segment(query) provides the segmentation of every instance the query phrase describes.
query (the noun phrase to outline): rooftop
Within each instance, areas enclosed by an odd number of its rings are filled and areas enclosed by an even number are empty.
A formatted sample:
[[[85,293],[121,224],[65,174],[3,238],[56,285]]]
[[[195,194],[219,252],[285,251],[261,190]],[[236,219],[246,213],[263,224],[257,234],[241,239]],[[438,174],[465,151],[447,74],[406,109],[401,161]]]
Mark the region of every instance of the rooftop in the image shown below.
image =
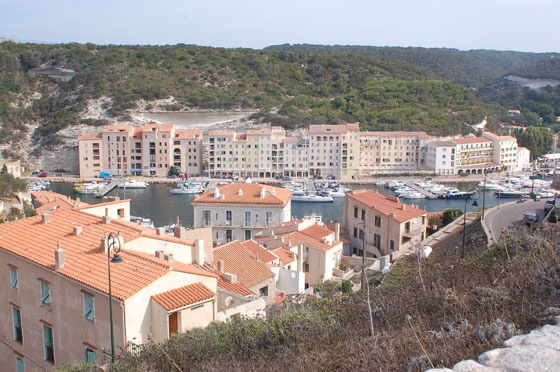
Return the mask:
[[[405,222],[417,217],[428,214],[427,212],[418,208],[402,203],[397,197],[388,197],[372,190],[362,192],[347,194],[346,197],[358,201],[379,212],[387,216],[394,214],[394,219],[399,222]]]
[[[431,144],[437,147],[454,147],[458,144],[452,141],[434,141],[429,144]]]
[[[256,261],[248,249],[238,241],[232,241],[214,249],[213,253],[214,259],[213,265],[216,266],[219,260],[224,260],[224,272],[236,275],[239,282],[250,288],[273,277],[274,273],[261,261]]]
[[[468,144],[487,143],[492,143],[492,141],[486,138],[480,137],[469,137],[465,138],[457,138],[452,140],[457,144]]]
[[[175,131],[175,135],[174,139],[201,139],[202,137],[202,130],[198,130],[194,129],[191,130],[187,129],[178,129]]]
[[[200,282],[195,283],[157,294],[151,297],[164,308],[168,312],[176,310],[205,301],[215,298],[215,293]]]
[[[291,201],[292,193],[289,189],[265,185],[250,183],[232,183],[225,185],[217,186],[219,193],[217,199],[215,191],[207,190],[193,201],[191,205],[203,204],[225,204],[258,205],[285,206]],[[263,188],[266,190],[264,197],[261,197]]]
[[[346,124],[335,124],[331,125],[327,124],[317,124],[309,126],[309,134],[326,133],[345,133],[348,131],[359,131],[359,123],[348,123]]]
[[[268,263],[278,258],[277,256],[266,249],[253,240],[248,240],[242,243],[249,251],[251,253],[252,257],[256,259],[258,253],[258,259],[264,263]]]
[[[424,138],[428,138],[429,137],[427,133],[422,131],[362,131],[360,133],[360,137],[366,137],[370,136],[381,137],[407,137],[416,136]]]
[[[78,138],[79,141],[90,140],[101,140],[102,138],[102,137],[101,133],[85,133],[81,135]]]

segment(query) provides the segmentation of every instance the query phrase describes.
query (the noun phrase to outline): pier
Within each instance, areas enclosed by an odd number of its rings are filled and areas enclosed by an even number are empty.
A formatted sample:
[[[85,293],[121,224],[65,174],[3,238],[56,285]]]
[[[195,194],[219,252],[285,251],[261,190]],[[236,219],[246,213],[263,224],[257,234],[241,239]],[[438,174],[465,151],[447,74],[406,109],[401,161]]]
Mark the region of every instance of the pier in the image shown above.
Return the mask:
[[[438,199],[438,196],[426,190],[415,185],[411,182],[406,185],[416,191],[421,193],[426,196],[426,198],[431,200]]]
[[[117,183],[115,182],[111,182],[102,190],[98,192],[95,193],[95,197],[100,198],[104,197],[106,195],[111,191],[117,187]]]

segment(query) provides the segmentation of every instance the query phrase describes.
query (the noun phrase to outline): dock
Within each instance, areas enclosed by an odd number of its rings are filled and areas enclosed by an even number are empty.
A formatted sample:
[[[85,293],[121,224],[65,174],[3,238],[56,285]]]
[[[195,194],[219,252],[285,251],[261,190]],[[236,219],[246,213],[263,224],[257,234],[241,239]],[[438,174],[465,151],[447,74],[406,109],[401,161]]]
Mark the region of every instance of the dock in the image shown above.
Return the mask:
[[[117,183],[115,182],[111,182],[101,191],[95,193],[95,197],[100,198],[104,197],[106,195],[111,191],[117,187]]]
[[[431,200],[438,199],[438,196],[415,185],[412,182],[406,185],[416,191],[421,193],[426,196],[427,199]]]

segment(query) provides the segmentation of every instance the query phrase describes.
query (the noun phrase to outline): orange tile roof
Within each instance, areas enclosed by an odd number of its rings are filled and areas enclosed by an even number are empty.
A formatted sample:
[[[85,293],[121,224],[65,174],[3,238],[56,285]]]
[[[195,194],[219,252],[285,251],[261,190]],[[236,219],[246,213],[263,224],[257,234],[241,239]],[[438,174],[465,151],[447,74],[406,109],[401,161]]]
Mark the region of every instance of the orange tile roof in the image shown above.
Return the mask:
[[[179,261],[175,261],[170,262],[163,259],[159,259],[153,255],[144,252],[134,251],[129,251],[129,254],[137,256],[145,259],[157,261],[160,264],[170,270],[175,271],[196,275],[218,278],[217,274],[207,270],[204,268],[194,264],[187,264]]]
[[[282,266],[285,266],[290,264],[296,260],[297,256],[297,254],[283,247],[278,247],[280,248],[271,249],[272,252],[276,254],[279,258]]]
[[[175,132],[175,139],[201,139],[202,137],[202,130],[197,130],[181,129],[177,129]]]
[[[36,213],[41,214],[47,211],[52,210],[62,210],[75,208],[77,207],[88,206],[88,204],[86,203],[71,199],[67,196],[52,192],[48,191],[36,191],[31,193]]]
[[[214,249],[213,254],[214,261],[213,264],[216,265],[219,260],[224,260],[224,272],[235,274],[240,282],[250,288],[273,277],[274,273],[262,262],[255,260],[248,249],[238,241],[232,241]]]
[[[249,251],[252,255],[252,257],[256,259],[257,251],[259,260],[265,263],[268,263],[278,258],[278,257],[269,251],[265,248],[260,246],[258,243],[253,240],[248,240],[242,243]]]
[[[172,131],[175,127],[175,124],[170,124],[162,123],[164,124],[153,123],[149,123],[144,126],[142,130],[145,131],[152,132],[154,128],[159,131],[168,132]]]
[[[247,138],[247,134],[237,134],[234,140],[235,141],[245,141]]]
[[[314,238],[301,232],[293,232],[282,236],[284,242],[286,243],[290,242],[292,245],[294,242],[299,243],[304,243],[310,246],[326,251],[331,249],[335,247],[339,242],[332,242],[336,244],[331,245],[324,243],[322,240]]]
[[[451,140],[454,142],[458,144],[467,144],[486,143],[491,143],[493,142],[489,139],[481,137],[469,137],[467,138],[458,138]]]
[[[291,201],[292,193],[289,189],[252,183],[232,183],[230,184],[218,186],[220,197],[215,199],[214,192],[208,190],[195,199],[191,204],[193,205],[202,204],[222,204],[229,205],[233,204],[250,205],[286,206]],[[263,188],[267,189],[264,198],[259,197]],[[241,188],[242,194],[238,195]],[[221,194],[224,196],[222,200]],[[276,193],[273,196],[272,192]]]
[[[311,237],[322,241],[323,238],[332,234],[333,232],[325,227],[317,224],[315,224],[305,229],[300,231],[302,233]]]
[[[49,213],[50,221],[45,224],[41,222],[42,216],[38,215],[7,224],[0,224],[0,248],[55,271],[54,253],[58,241],[65,252],[65,265],[56,272],[60,274],[108,294],[107,254],[102,252],[100,243],[105,233],[120,232],[125,243],[135,239],[141,234],[140,230],[114,220],[109,223],[103,223],[103,218],[74,209],[60,211]],[[156,259],[146,259],[124,249],[121,253],[124,263],[111,264],[111,277],[113,296],[124,300],[164,275],[170,270]],[[78,226],[82,227],[82,231],[77,237],[73,233],[73,228]]]
[[[333,125],[325,124],[309,125],[309,133],[319,134],[328,133],[345,133],[348,131],[359,131],[359,123],[349,123],[345,124]]]
[[[218,287],[223,289],[237,294],[243,296],[248,296],[256,294],[247,287],[247,286],[242,283],[236,282],[238,283],[232,283],[225,278],[224,274],[217,269],[209,263],[205,263],[204,266],[205,269],[211,271],[218,276]]]
[[[85,133],[81,135],[78,138],[79,141],[88,140],[101,140],[102,138],[102,137],[101,133]]]
[[[233,131],[227,131],[217,130],[213,130],[215,131],[211,131],[207,134],[210,136],[233,136],[237,133]]]
[[[128,132],[133,131],[134,127],[130,125],[123,125],[113,124],[107,126],[103,128],[102,132],[107,133],[124,132]]]
[[[373,209],[387,216],[389,216],[392,212],[394,215],[394,219],[399,222],[405,222],[413,218],[427,214],[427,212],[418,208],[402,203],[398,198],[385,196],[373,190],[369,190],[364,192],[347,194],[346,198],[350,198],[360,202]],[[403,204],[405,208],[403,211]]]
[[[157,294],[150,297],[153,299],[163,307],[168,312],[176,310],[205,301],[207,301],[215,298],[215,293],[202,283],[200,282],[195,283]]]
[[[283,302],[289,298],[290,297],[286,294],[282,292],[277,291],[275,294],[275,301],[277,305],[279,305],[283,303]]]

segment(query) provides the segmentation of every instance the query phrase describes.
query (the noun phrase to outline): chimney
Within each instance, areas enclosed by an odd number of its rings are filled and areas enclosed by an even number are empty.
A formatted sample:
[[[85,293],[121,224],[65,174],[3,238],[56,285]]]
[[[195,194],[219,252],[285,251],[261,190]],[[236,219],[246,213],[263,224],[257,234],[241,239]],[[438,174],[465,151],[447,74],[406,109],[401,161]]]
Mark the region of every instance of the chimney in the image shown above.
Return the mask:
[[[50,222],[50,215],[48,213],[44,213],[43,215],[42,213],[42,223],[44,224],[48,224],[46,223]]]
[[[334,227],[335,236],[334,234],[335,241],[339,241],[340,239],[340,224],[337,222],[335,222]]]
[[[241,195],[239,196],[243,195],[243,190],[240,188],[238,191],[238,195]]]
[[[271,193],[271,195],[275,196],[276,194],[275,188],[272,188]]]
[[[218,188],[216,187],[214,191],[214,198],[217,199],[220,197],[220,193]]]
[[[165,234],[165,229],[162,227],[160,227],[156,229],[156,232],[157,236],[164,236]]]
[[[237,276],[235,274],[227,273],[223,273],[223,275],[224,279],[230,283],[234,284],[237,283]]]
[[[103,217],[103,223],[105,224],[109,224],[111,222],[111,218],[108,214],[108,208],[106,208],[105,211],[105,215]]]
[[[260,198],[264,198],[266,194],[266,188],[263,187],[261,190],[260,194]]]
[[[173,230],[174,236],[182,240],[186,240],[186,230],[184,227],[180,226],[175,226]]]
[[[104,238],[101,239],[101,246],[102,252],[107,253],[108,249],[108,234],[106,231],[104,234]]]
[[[55,251],[55,270],[57,270],[57,271],[61,268],[65,266],[65,252],[61,247],[60,243],[58,241],[57,243],[57,248]]]
[[[204,265],[204,257],[205,253],[204,246],[204,241],[201,239],[196,239],[195,241],[193,259],[193,263],[195,263],[199,265]]]
[[[404,211],[406,207],[407,206],[403,203],[401,206],[401,209]]]
[[[74,226],[73,229],[73,234],[76,236],[80,235],[82,232],[82,226]]]
[[[163,250],[156,250],[155,253],[156,258],[160,259],[164,259],[164,254]]]
[[[218,260],[217,263],[218,268],[217,266],[217,268],[220,272],[224,273],[224,270],[225,264],[224,260]]]
[[[164,257],[165,260],[171,263],[172,262],[174,261],[174,255],[171,253],[167,254],[165,254]]]
[[[257,249],[256,254],[256,261],[259,262],[259,253]]]

